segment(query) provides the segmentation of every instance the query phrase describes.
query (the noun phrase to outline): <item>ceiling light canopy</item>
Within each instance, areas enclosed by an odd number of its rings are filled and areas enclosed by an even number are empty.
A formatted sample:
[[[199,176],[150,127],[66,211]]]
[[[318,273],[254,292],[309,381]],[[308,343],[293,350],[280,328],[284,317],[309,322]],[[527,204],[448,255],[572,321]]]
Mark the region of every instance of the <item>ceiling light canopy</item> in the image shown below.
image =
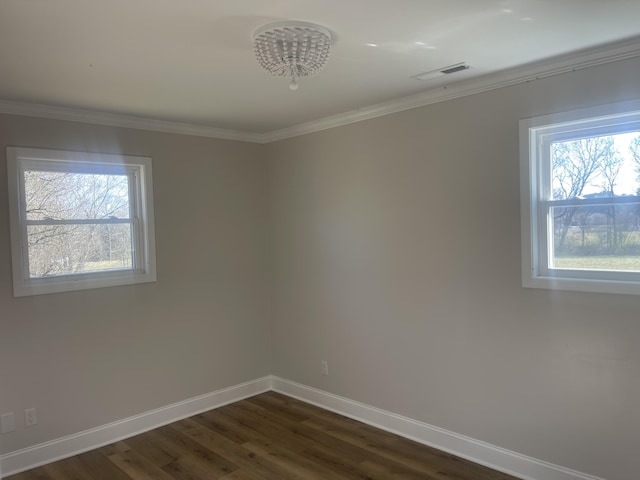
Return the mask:
[[[331,43],[331,34],[328,29],[319,25],[305,22],[278,22],[265,25],[258,29],[253,36],[255,54],[260,65],[271,75],[287,77],[291,78],[290,90],[298,90],[298,78],[311,76],[316,74],[323,69],[328,60]]]

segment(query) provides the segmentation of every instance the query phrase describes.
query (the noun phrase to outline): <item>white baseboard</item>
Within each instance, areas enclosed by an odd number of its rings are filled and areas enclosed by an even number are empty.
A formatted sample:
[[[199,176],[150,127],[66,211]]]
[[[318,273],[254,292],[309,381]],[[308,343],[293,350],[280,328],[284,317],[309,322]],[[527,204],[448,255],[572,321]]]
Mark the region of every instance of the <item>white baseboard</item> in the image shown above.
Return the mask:
[[[271,390],[287,395],[452,454],[526,480],[605,480],[600,478],[536,459],[431,425],[275,376],[267,376],[262,378],[202,395],[105,425],[23,449],[0,456],[1,474],[7,476],[88,451],[191,416]]]
[[[604,479],[539,460],[462,435],[358,402],[278,377],[271,376],[272,390],[298,399],[362,422],[483,465],[525,480],[604,480]]]
[[[19,450],[0,456],[0,478],[17,473],[97,448],[173,422],[191,416],[271,390],[271,378],[267,376],[262,378],[202,395],[85,431]]]

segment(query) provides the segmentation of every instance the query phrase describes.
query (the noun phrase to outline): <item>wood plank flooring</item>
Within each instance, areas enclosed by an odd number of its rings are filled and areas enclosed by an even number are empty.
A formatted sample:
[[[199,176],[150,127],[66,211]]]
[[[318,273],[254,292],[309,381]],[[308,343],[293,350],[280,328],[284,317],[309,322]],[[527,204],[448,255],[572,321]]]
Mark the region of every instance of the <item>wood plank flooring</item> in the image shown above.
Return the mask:
[[[274,392],[270,392],[216,409],[86,453],[9,477],[5,480],[303,480],[518,480],[514,477],[487,468]]]

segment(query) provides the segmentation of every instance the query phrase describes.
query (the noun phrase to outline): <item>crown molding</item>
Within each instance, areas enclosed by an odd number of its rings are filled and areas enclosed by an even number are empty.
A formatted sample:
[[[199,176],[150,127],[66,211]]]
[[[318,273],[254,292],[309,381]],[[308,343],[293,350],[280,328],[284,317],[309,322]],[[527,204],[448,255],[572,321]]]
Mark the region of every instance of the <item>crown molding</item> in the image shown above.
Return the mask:
[[[366,120],[445,101],[510,86],[529,82],[557,75],[613,62],[640,57],[640,36],[632,39],[595,48],[576,52],[529,64],[440,87],[417,94],[400,98],[332,116],[269,132],[265,136],[264,143],[268,143]]]
[[[141,117],[49,105],[0,100],[0,113],[55,119],[111,126],[239,141],[264,144],[383,116],[466,96],[506,87],[613,62],[640,57],[640,36],[634,38],[533,63],[436,88],[420,93],[280,129],[265,133],[247,132],[201,125],[168,121]]]
[[[212,138],[257,143],[265,143],[263,134],[185,123],[176,122],[90,110],[41,104],[20,102],[5,100],[0,100],[0,113],[62,120],[110,126],[145,130],[168,133],[181,134]]]

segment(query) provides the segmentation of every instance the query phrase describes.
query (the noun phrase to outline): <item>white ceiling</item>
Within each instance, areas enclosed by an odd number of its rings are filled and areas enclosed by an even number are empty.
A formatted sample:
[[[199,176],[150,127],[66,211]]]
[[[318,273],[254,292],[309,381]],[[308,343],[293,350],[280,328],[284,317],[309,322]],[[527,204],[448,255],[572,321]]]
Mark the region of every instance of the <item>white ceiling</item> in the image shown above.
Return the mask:
[[[445,83],[454,84],[558,56],[640,36],[640,0],[315,0],[66,0],[0,0],[0,99],[112,113],[254,133],[271,132],[442,87]],[[279,20],[298,20],[319,23],[332,31],[336,38],[327,67],[317,76],[301,80],[299,91],[289,91],[287,79],[268,76],[256,63],[252,48],[252,32],[261,25]],[[461,62],[467,62],[474,68],[443,78],[420,82],[410,76]]]

